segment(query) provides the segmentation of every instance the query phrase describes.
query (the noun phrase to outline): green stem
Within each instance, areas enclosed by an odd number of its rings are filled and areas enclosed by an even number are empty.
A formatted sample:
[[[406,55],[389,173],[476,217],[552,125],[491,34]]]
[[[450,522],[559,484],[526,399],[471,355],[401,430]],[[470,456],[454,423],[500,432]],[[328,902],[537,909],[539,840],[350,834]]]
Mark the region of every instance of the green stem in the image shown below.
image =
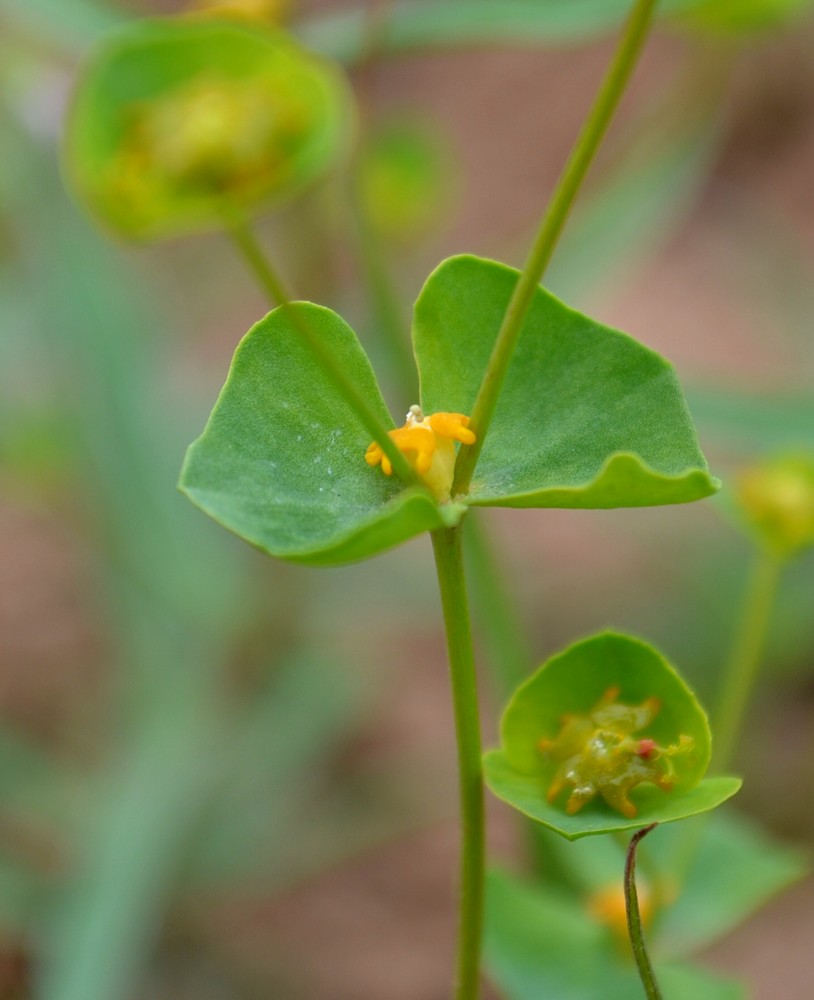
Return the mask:
[[[644,938],[635,879],[636,859],[637,848],[641,840],[656,827],[655,823],[636,832],[631,839],[626,856],[624,879],[624,890],[628,930],[635,962],[648,1000],[662,1000],[662,996],[648,955]]]
[[[417,483],[417,477],[402,453],[389,436],[388,429],[368,401],[361,393],[331,352],[322,342],[309,323],[305,322],[300,311],[295,308],[281,280],[258,242],[244,220],[235,216],[229,216],[227,222],[227,230],[248,266],[272,303],[286,308],[290,319],[301,339],[326,374],[343,395],[373,440],[377,441],[391,462],[394,470],[405,483],[412,484]]]
[[[516,344],[536,290],[552,257],[576,196],[601,144],[642,51],[658,0],[636,0],[613,59],[580,135],[566,164],[545,214],[535,241],[513,291],[471,413],[471,425],[477,436],[475,444],[461,448],[457,462],[453,493],[467,493]]]
[[[360,202],[360,195],[357,189],[352,195],[352,208],[356,224],[359,261],[372,305],[375,324],[381,341],[387,352],[387,361],[392,374],[394,385],[405,394],[405,408],[418,400],[415,378],[416,365],[410,343],[409,328],[402,322],[401,303],[395,289],[389,272],[386,248],[382,246]]]
[[[481,758],[481,744],[476,677],[469,611],[464,574],[460,527],[433,532],[432,537],[446,633],[457,741],[461,827],[461,842],[459,866],[459,892],[455,1000],[477,1000],[480,992],[480,957],[483,922],[485,845],[484,797]]]
[[[480,517],[480,512],[470,511],[464,541],[465,552],[473,583],[473,604],[479,629],[499,688],[497,692],[501,699],[507,699],[518,685],[528,676],[532,662],[524,625],[518,612],[517,606],[510,593],[508,575],[499,559],[490,533]]]
[[[730,767],[762,656],[783,562],[779,557],[761,548],[751,573],[735,638],[722,681],[717,716],[713,718],[714,744],[714,763],[717,770],[722,771]]]

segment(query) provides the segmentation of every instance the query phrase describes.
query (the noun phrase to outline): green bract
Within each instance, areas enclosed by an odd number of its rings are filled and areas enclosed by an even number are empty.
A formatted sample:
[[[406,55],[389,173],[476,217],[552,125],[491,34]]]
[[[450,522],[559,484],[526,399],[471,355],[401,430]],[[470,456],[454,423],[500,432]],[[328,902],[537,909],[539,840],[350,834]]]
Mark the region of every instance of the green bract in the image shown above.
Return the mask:
[[[468,501],[473,504],[526,507],[607,508],[690,502],[713,494],[720,484],[710,477],[672,365],[622,332],[610,329],[573,310],[540,287],[536,294],[514,354],[476,471]],[[471,256],[458,256],[443,262],[427,281],[416,304],[413,335],[421,385],[421,403],[426,413],[441,410],[470,413],[499,327],[519,273],[515,269]]]
[[[64,149],[67,172],[74,189],[91,211],[124,237],[148,240],[221,225],[226,213],[245,212],[262,204],[286,198],[327,171],[345,147],[351,106],[343,78],[331,65],[305,51],[283,33],[269,28],[201,19],[167,18],[134,22],[110,36],[92,53],[78,80],[67,122]]]
[[[458,523],[468,504],[526,507],[612,507],[684,502],[710,495],[718,485],[708,474],[671,365],[633,340],[573,311],[540,288],[521,337],[469,495],[441,504],[421,487],[406,488],[363,460],[370,438],[345,400],[299,340],[291,309],[322,338],[389,427],[393,427],[369,364],[353,331],[331,310],[301,303],[276,309],[253,328],[239,347],[227,382],[204,432],[189,450],[180,485],[192,500],[218,521],[275,556],[295,561],[328,565],[369,557],[422,532]],[[468,256],[449,259],[431,275],[416,304],[414,335],[424,412],[469,412],[517,272],[500,264]]]
[[[254,327],[239,345],[226,383],[202,437],[189,450],[181,476],[181,487],[191,500],[225,526],[276,557],[304,563],[328,565],[356,560],[390,547],[415,534],[455,523],[464,509],[458,505],[439,506],[425,489],[406,489],[366,465],[363,457],[370,438],[350,406],[302,343],[285,307],[276,309]],[[382,420],[393,426],[369,363],[353,331],[332,310],[300,302],[294,307],[334,354],[375,406]]]
[[[570,839],[612,831],[639,828],[655,822],[669,822],[709,810],[734,794],[740,786],[740,779],[727,777],[702,780],[710,761],[711,741],[706,715],[685,683],[658,652],[640,640],[609,632],[576,643],[546,663],[518,689],[506,708],[501,724],[502,749],[485,755],[486,782],[496,795],[530,817]],[[691,741],[691,750],[677,754],[671,761],[676,787],[666,792],[650,784],[639,784],[630,794],[637,810],[635,816],[625,816],[609,807],[598,796],[573,815],[567,815],[559,797],[552,805],[546,799],[557,770],[557,763],[540,750],[540,741],[556,739],[566,716],[579,716],[590,712],[609,690],[618,688],[618,702],[632,706],[657,698],[659,707],[652,720],[634,736],[652,740],[663,747],[677,745],[683,736]]]

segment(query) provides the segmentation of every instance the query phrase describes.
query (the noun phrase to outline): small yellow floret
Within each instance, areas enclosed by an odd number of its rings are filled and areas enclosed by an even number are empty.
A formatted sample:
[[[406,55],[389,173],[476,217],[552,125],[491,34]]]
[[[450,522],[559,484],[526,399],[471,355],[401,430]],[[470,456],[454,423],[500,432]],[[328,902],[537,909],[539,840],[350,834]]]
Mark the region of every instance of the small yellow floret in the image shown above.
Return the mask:
[[[600,923],[609,928],[618,942],[627,946],[628,938],[627,915],[623,885],[611,884],[597,890],[587,899],[587,908],[590,915]],[[646,884],[640,881],[637,890],[641,921],[646,927],[653,916],[653,903],[651,894]]]
[[[408,412],[404,426],[389,432],[389,436],[440,501],[449,499],[452,484],[455,460],[455,441],[468,445],[474,443],[476,436],[469,428],[469,417],[463,414],[441,412],[425,416],[416,404]],[[382,471],[389,477],[392,473],[392,464],[377,442],[373,442],[366,451],[365,460],[371,466],[381,465]]]

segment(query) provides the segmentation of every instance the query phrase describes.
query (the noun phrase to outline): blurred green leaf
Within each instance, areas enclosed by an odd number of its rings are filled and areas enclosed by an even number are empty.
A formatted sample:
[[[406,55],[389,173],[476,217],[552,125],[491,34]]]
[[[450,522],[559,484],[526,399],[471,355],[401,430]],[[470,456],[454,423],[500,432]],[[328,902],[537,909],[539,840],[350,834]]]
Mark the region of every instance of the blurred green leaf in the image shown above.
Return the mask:
[[[714,162],[721,134],[719,114],[699,106],[698,100],[675,109],[669,104],[656,121],[646,120],[646,140],[632,145],[599,184],[581,197],[546,275],[546,286],[563,300],[581,304],[613,293],[638,267],[647,263],[682,223],[701,194]]]
[[[0,0],[0,15],[40,40],[48,39],[62,48],[68,46],[78,48],[121,24],[127,15],[105,0]]]
[[[472,504],[523,507],[617,507],[689,502],[712,494],[719,484],[708,473],[673,370],[666,361],[631,338],[574,311],[540,288],[535,295],[504,384],[467,500]],[[416,304],[413,336],[421,381],[421,401],[425,412],[451,411],[469,414],[519,272],[502,264],[470,256],[458,256],[443,262],[428,279]]]
[[[546,995],[561,1000],[628,1000],[641,994],[641,984],[632,962],[625,953],[621,953],[605,928],[589,917],[587,911],[571,898],[536,889],[504,873],[491,872],[488,880],[485,940],[485,961],[490,976],[507,1000],[538,1000]],[[691,966],[656,963],[656,972],[665,994],[672,1000],[739,1000],[746,994],[739,985],[712,976]],[[621,892],[622,869],[620,864],[619,883]]]
[[[665,901],[648,935],[655,955],[680,959],[711,943],[746,921],[770,899],[811,872],[811,852],[778,842],[750,819],[727,808],[686,822],[660,825],[640,847],[640,871],[660,886],[666,898],[678,891],[677,899]],[[592,837],[570,842],[540,827],[539,846],[542,876],[547,890],[588,899],[618,883],[625,856],[617,838]]]
[[[704,824],[693,863],[684,882],[679,898],[661,914],[658,925],[659,950],[663,953],[680,956],[707,944],[738,926],[772,897],[807,874],[812,866],[809,852],[778,843],[745,816],[723,810],[697,821]],[[687,828],[675,827],[664,831],[661,843],[653,846],[652,861],[662,863],[666,877],[670,878],[670,863],[674,860],[673,845],[680,849]]]
[[[32,739],[5,722],[0,728],[0,799],[3,814],[23,817],[41,824],[65,824],[68,819],[75,821],[79,815],[87,790],[78,770],[36,744]]]
[[[81,68],[67,117],[64,149],[68,178],[89,210],[121,235],[134,239],[156,239],[205,228],[221,228],[228,213],[252,211],[265,203],[285,200],[333,168],[346,146],[351,117],[349,90],[335,68],[311,55],[278,30],[206,19],[165,18],[132,22],[104,39]]]
[[[678,22],[693,28],[713,32],[717,34],[736,34],[782,27],[795,20],[812,7],[812,0],[703,0],[689,8],[689,10]]]
[[[325,777],[325,766],[347,734],[366,697],[366,689],[351,680],[351,674],[341,662],[305,652],[278,665],[269,681],[231,721],[232,735],[227,739],[212,802],[206,809],[186,862],[190,877],[198,881],[232,881],[274,864],[275,852],[285,856],[292,838],[302,837],[302,801],[317,794],[316,790]]]
[[[180,866],[183,846],[197,818],[217,755],[215,719],[190,697],[182,703],[169,700],[154,707],[135,740],[124,745],[125,756],[104,777],[95,797],[96,809],[90,811],[80,861],[66,890],[49,914],[40,996],[45,1000],[108,1000],[129,994],[145,952],[156,932],[155,919]]]
[[[91,541],[104,549],[108,569],[115,567],[107,582],[118,615],[131,599],[137,604],[149,596],[153,610],[173,608],[180,619],[192,618],[199,630],[228,631],[245,613],[247,594],[238,572],[241,556],[201,519],[189,518],[188,507],[173,489],[189,414],[181,412],[163,383],[169,365],[166,357],[169,341],[166,321],[140,291],[141,277],[134,280],[131,267],[96,235],[65,199],[55,175],[29,153],[28,184],[19,208],[26,221],[17,234],[16,292],[27,300],[33,335],[52,361],[55,391],[63,422],[71,429],[80,462],[75,472],[95,535]]]
[[[777,395],[740,391],[719,387],[692,385],[687,390],[688,403],[694,418],[703,429],[705,434],[718,448],[748,459],[773,451],[810,447],[814,437],[814,404],[809,394],[789,392]]]
[[[276,309],[254,327],[238,347],[228,378],[203,435],[190,447],[179,484],[188,497],[218,522],[274,556],[313,565],[332,565],[368,557],[419,533],[444,526],[444,516],[458,517],[461,509],[451,503],[441,508],[424,488],[407,489],[366,464],[364,455],[371,438],[350,405],[303,343],[286,308]],[[301,302],[294,307],[332,352],[387,426],[393,426],[370,365],[353,331],[335,312]]]

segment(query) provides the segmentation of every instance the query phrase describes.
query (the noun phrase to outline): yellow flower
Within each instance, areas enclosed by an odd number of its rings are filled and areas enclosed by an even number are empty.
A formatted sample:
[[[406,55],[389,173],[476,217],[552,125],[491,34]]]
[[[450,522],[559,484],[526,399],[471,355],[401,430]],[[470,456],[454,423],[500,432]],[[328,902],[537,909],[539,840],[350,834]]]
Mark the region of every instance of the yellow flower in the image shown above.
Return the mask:
[[[595,891],[587,900],[588,913],[598,922],[610,929],[615,941],[627,951],[629,944],[626,906],[623,886],[619,884],[609,884]],[[654,908],[652,894],[645,883],[638,879],[637,893],[642,924],[646,926],[651,922]]]
[[[441,501],[449,499],[453,478],[455,459],[455,441],[468,445],[474,443],[476,436],[468,427],[470,417],[457,413],[438,412],[425,417],[420,407],[414,404],[407,414],[404,426],[389,432],[391,438],[436,497]],[[366,451],[365,460],[371,466],[381,465],[382,471],[389,477],[392,473],[392,464],[377,442],[373,442]]]
[[[736,484],[736,498],[746,520],[766,544],[780,555],[788,557],[809,546],[814,545],[814,456],[801,453],[773,458],[756,464],[742,473]]]
[[[649,726],[661,707],[659,700],[651,697],[636,705],[619,702],[620,689],[612,686],[588,713],[580,714],[572,713],[562,717],[560,729],[555,738],[542,738],[537,747],[544,755],[558,765],[548,791],[547,800],[552,805],[566,787],[570,792],[564,808],[568,815],[574,815],[599,794],[611,808],[630,818],[637,816],[637,808],[628,796],[631,790],[643,783],[651,783],[668,793],[677,781],[671,757],[692,751],[694,742],[690,736],[681,735],[675,744],[663,747],[653,739],[634,735]]]

